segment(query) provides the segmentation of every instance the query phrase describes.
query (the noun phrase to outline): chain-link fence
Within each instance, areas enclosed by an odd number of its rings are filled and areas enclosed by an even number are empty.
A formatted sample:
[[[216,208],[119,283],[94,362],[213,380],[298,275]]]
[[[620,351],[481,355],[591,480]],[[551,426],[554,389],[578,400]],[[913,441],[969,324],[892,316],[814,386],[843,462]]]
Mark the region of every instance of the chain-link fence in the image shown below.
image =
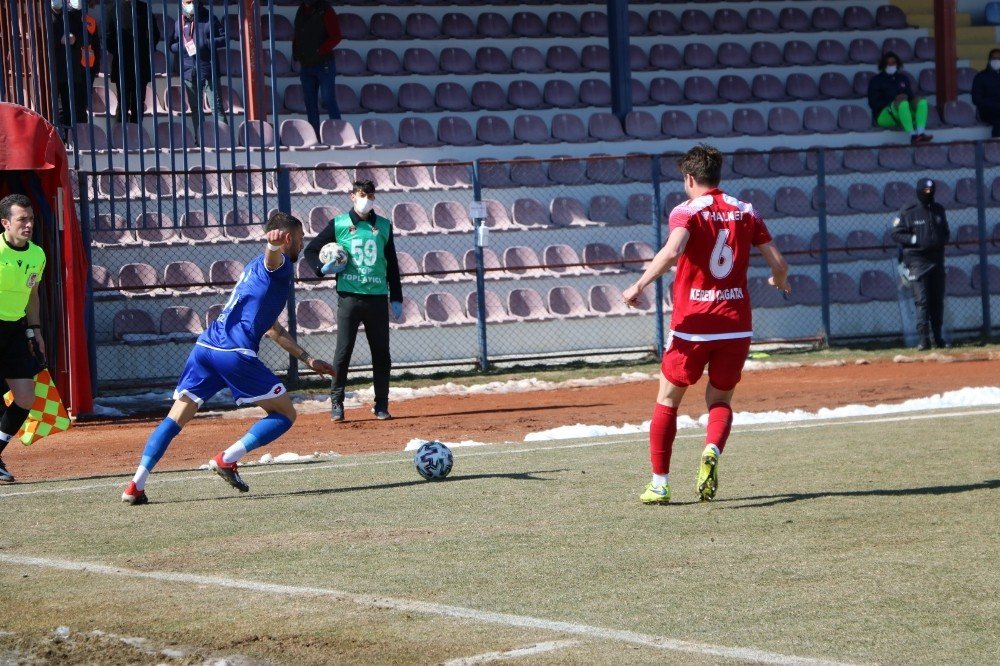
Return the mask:
[[[393,222],[404,293],[404,319],[392,324],[392,350],[395,366],[476,365],[517,358],[580,357],[660,348],[671,304],[669,276],[657,294],[650,288],[640,308],[624,308],[620,292],[635,279],[666,238],[665,218],[685,197],[674,155],[637,155],[538,160],[338,165],[330,163],[301,167],[119,171],[80,174],[82,213],[91,230],[96,371],[100,383],[170,380],[181,367],[191,341],[216,315],[245,263],[261,252],[262,224],[272,209],[287,209],[304,221],[309,238],[350,207],[350,183],[369,178],[377,185],[376,210]],[[916,201],[915,181],[928,175],[937,181],[937,199],[946,208],[953,238],[947,252],[946,339],[989,337],[1000,292],[1000,226],[993,219],[1000,197],[1000,152],[992,142],[910,147],[743,151],[727,156],[722,189],[760,209],[777,244],[791,264],[792,294],[786,299],[765,285],[770,269],[755,255],[748,275],[757,340],[827,339],[831,344],[874,338],[915,342],[912,296],[898,272],[897,249],[888,232],[898,210]],[[319,279],[302,261],[286,322],[314,355],[332,357],[335,341],[336,284],[332,278]],[[290,365],[284,353],[265,343],[264,357],[278,368]],[[362,335],[353,359],[356,366],[367,365],[370,357]]]

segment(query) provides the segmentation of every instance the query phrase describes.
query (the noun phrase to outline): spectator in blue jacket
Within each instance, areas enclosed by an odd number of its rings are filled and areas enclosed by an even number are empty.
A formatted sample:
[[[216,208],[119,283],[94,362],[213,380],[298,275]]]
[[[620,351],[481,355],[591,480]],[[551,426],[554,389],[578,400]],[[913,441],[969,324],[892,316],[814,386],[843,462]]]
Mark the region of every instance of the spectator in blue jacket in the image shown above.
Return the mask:
[[[992,126],[991,136],[995,138],[1000,137],[1000,49],[992,49],[989,54],[987,67],[977,73],[973,80],[971,93],[973,103],[977,109],[980,120]]]
[[[933,137],[925,133],[928,111],[927,100],[914,96],[910,80],[902,71],[902,63],[898,55],[888,50],[882,57],[879,63],[879,73],[870,80],[868,90],[868,101],[872,112],[874,125],[888,129],[901,128],[909,133],[911,145],[930,141]]]
[[[178,54],[179,68],[186,90],[196,136],[201,136],[200,130],[204,122],[204,108],[203,97],[207,94],[211,110],[216,117],[223,110],[219,89],[219,55],[216,50],[225,48],[227,40],[222,24],[200,0],[181,0],[181,12],[176,21],[170,49],[174,53]]]

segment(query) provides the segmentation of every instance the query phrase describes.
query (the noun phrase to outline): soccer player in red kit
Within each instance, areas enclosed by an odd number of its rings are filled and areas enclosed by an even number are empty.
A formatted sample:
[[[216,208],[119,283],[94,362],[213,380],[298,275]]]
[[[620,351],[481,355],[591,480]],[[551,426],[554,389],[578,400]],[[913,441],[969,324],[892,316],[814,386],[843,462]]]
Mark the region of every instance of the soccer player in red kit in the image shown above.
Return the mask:
[[[724,156],[715,148],[702,144],[690,149],[678,162],[689,200],[675,207],[669,217],[669,238],[639,279],[622,293],[626,304],[634,307],[645,288],[676,265],[671,328],[662,360],[660,383],[650,429],[650,457],[654,476],[639,500],[646,504],[664,504],[670,502],[669,469],[673,442],[676,434],[677,410],[688,387],[697,382],[708,366],[709,381],[705,392],[709,413],[706,440],[697,481],[697,493],[702,501],[713,500],[718,486],[718,461],[727,441],[732,420],[731,400],[749,351],[752,334],[751,309],[747,287],[747,273],[752,247],[757,247],[772,271],[769,283],[786,294],[790,292],[787,263],[775,246],[763,220],[752,206],[719,190]]]

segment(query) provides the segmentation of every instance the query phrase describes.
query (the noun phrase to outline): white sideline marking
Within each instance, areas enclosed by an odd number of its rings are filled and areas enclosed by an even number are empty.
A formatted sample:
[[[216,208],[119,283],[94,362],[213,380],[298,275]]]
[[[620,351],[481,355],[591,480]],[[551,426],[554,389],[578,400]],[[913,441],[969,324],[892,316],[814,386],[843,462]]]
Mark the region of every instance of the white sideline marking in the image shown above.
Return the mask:
[[[523,648],[518,648],[503,652],[491,652],[464,658],[455,659],[444,662],[444,666],[468,666],[524,657],[552,651],[576,645],[579,641],[566,640],[562,641],[555,641],[543,642]]]
[[[369,607],[476,621],[491,624],[572,634],[592,639],[602,639],[640,645],[665,650],[708,655],[753,662],[787,665],[800,664],[838,666],[842,663],[770,652],[749,648],[734,648],[679,640],[624,630],[619,630],[513,614],[484,611],[469,608],[381,596],[346,592],[326,588],[288,585],[204,575],[162,571],[140,571],[94,563],[0,553],[0,562],[16,565],[92,573],[109,576],[191,584],[211,587],[226,588],[283,596],[318,596]]]
[[[930,413],[896,416],[885,416],[877,415],[867,418],[849,420],[845,417],[840,417],[757,427],[752,423],[734,430],[734,432],[772,432],[793,429],[806,429],[836,425],[840,426],[961,417],[1000,413],[1000,407],[960,412]],[[627,439],[612,439],[600,438],[595,441],[556,444],[526,448],[495,450],[481,450],[460,453],[462,458],[517,454],[579,448],[588,448],[621,444],[632,444],[636,442],[635,437]],[[85,492],[103,488],[122,487],[122,480],[67,487],[60,487],[0,493],[0,499],[36,495],[76,492]],[[361,460],[349,462],[311,463],[310,470],[321,470],[397,464],[410,462],[413,458],[409,457],[386,460]],[[175,483],[193,481],[216,481],[218,477],[207,470],[200,470],[199,475],[156,477],[156,484]],[[259,476],[281,474],[301,473],[303,469],[295,464],[273,469],[241,468],[241,476]],[[692,433],[678,433],[677,439],[695,439],[704,437],[703,429]],[[644,432],[635,435],[645,437]]]

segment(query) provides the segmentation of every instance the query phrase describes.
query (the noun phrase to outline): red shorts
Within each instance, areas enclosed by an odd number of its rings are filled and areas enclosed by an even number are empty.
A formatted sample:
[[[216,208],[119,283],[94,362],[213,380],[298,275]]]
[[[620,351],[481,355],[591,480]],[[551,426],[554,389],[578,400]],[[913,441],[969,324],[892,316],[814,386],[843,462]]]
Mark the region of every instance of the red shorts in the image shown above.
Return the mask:
[[[694,342],[680,339],[671,334],[660,367],[665,378],[676,386],[689,386],[695,384],[701,377],[707,364],[710,383],[717,389],[724,391],[733,390],[740,380],[742,370],[749,352],[751,338],[747,337],[706,342]]]

